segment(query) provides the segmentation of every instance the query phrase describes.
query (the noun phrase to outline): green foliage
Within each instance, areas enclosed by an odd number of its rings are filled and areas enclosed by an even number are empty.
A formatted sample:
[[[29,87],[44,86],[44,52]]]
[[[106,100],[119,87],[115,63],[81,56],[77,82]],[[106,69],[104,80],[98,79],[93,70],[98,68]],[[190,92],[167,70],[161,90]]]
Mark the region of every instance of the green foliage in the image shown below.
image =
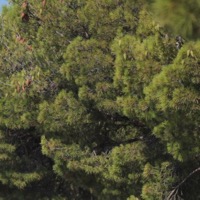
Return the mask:
[[[199,87],[198,89],[199,81],[199,43],[189,43],[183,47],[175,59],[173,64],[164,68],[161,73],[156,76],[155,77],[150,85],[145,89],[146,97],[149,101],[149,97],[155,103],[156,109],[162,113],[164,117],[160,117],[160,121],[163,118],[163,121],[157,126],[154,129],[155,134],[159,136],[163,140],[167,142],[167,149],[176,159],[180,160],[191,159],[192,154],[194,156],[199,154],[199,140],[197,134],[199,119],[198,112],[199,114]]]
[[[142,189],[142,198],[145,199],[153,199],[151,200],[158,199],[166,199],[167,197],[167,192],[170,188],[175,178],[175,177],[172,176],[173,170],[173,169],[172,165],[168,162],[163,162],[160,164],[157,163],[156,166],[152,166],[151,164],[147,163],[144,168],[143,175],[145,182]]]
[[[123,0],[101,0],[97,1],[87,0],[82,1],[74,0],[59,1],[55,0],[39,2],[29,0],[27,5],[23,0],[13,0],[11,6],[3,9],[1,16],[0,65],[0,182],[0,187],[4,189],[0,194],[0,198],[7,199],[74,199],[78,200],[87,199],[112,200],[166,199],[172,193],[173,198],[198,199],[199,178],[195,176],[188,180],[187,175],[199,167],[200,156],[199,122],[200,50],[200,42],[187,42],[181,49],[177,50],[176,45],[176,40],[161,27],[148,11],[151,1]],[[193,31],[199,28],[195,20],[199,16],[195,9],[194,15],[180,19],[190,21],[189,26],[184,28],[183,35],[190,37],[197,37]],[[159,18],[168,24],[175,21],[177,13],[183,15],[188,12],[183,9],[189,3],[185,2],[176,13],[170,12],[167,18],[164,11]],[[162,6],[170,6],[172,1],[155,1],[153,5],[159,13]],[[182,24],[181,20],[177,27],[170,25],[178,33]],[[177,189],[174,195],[172,188]],[[188,11],[192,8],[190,4]],[[173,4],[177,7],[177,2]]]
[[[199,38],[199,34],[200,28],[198,21],[199,17],[199,13],[200,3],[198,0],[187,1],[183,0],[174,1],[172,0],[164,0],[166,1],[159,0],[155,0],[152,6],[153,9],[152,9],[160,23],[166,25],[167,25],[168,29],[173,31],[174,34],[178,34],[181,35],[186,38],[195,39]]]

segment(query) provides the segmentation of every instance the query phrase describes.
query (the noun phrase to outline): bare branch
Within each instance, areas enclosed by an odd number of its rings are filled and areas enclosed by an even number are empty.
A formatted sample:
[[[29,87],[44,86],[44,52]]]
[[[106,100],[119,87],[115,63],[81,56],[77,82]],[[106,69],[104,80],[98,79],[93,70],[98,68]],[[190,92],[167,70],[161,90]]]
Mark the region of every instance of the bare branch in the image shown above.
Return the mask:
[[[172,190],[166,200],[172,200],[173,198],[173,196],[177,195],[179,188],[192,176],[196,173],[200,172],[200,167],[194,170],[181,182]]]

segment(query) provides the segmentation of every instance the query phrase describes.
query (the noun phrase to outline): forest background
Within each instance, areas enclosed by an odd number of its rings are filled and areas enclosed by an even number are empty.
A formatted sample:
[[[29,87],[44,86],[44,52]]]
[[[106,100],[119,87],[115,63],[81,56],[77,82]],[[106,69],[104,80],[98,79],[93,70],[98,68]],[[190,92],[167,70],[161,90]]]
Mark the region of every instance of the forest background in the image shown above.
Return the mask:
[[[0,199],[9,199],[102,200],[170,200],[174,199],[195,200],[200,199],[200,46],[200,0],[194,0],[164,0],[45,0],[41,1],[29,0],[9,0],[10,5],[2,9],[0,21],[0,166]]]

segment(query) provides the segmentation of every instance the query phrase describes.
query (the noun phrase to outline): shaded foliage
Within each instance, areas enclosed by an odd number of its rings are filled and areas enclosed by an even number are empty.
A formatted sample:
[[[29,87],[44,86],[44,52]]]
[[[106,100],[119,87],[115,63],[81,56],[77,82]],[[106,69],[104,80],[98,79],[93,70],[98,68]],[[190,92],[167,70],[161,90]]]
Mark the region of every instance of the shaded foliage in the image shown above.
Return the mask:
[[[154,21],[146,6],[150,1],[125,0],[121,1],[103,0],[96,1],[88,0],[81,1],[75,0],[60,1],[54,0],[41,2],[13,0],[11,6],[4,9],[1,15],[0,66],[0,131],[0,179],[2,191],[0,194],[2,198],[19,199],[125,199],[133,200],[140,199],[170,199],[174,198],[193,199],[199,199],[199,176],[189,176],[199,172],[200,152],[199,127],[199,96],[200,65],[199,42],[188,42],[177,47],[177,39],[171,36]]]

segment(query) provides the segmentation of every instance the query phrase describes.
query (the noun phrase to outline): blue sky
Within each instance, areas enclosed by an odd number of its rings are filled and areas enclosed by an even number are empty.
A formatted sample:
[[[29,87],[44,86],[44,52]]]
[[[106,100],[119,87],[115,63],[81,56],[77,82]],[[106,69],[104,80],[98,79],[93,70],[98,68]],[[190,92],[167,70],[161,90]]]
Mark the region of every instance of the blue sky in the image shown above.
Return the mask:
[[[7,0],[0,0],[0,7],[3,7],[1,6],[7,4]]]

